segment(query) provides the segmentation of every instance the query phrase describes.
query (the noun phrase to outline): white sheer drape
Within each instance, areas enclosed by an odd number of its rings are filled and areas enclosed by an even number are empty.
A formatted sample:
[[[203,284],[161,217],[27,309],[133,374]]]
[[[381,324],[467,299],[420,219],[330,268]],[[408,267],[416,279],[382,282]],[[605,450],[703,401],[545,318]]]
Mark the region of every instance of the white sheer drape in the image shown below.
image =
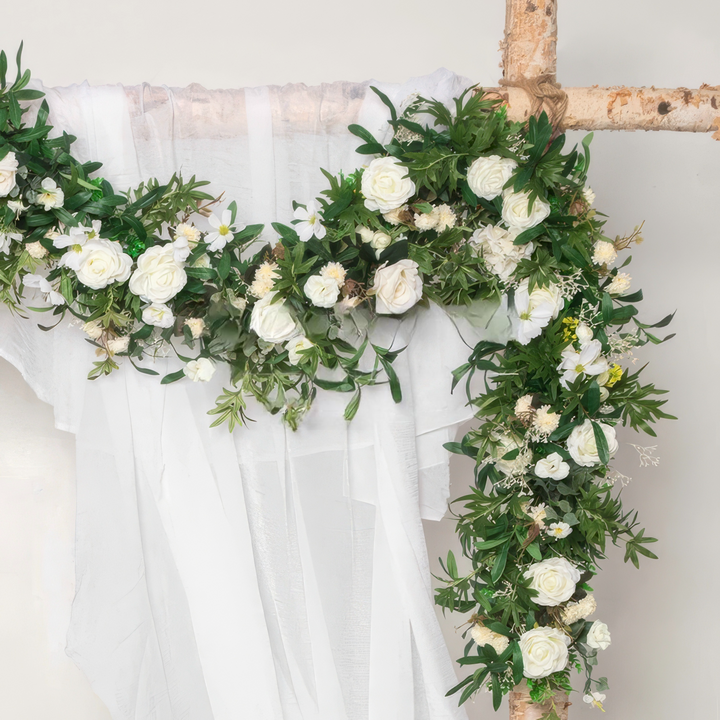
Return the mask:
[[[386,387],[366,389],[357,418],[349,425],[341,418],[347,396],[324,392],[296,434],[258,407],[248,408],[255,422],[231,435],[224,429],[210,430],[207,413],[227,377],[220,371],[209,384],[178,383],[167,387],[129,367],[91,384],[85,380],[93,350],[69,323],[48,334],[0,309],[0,353],[18,367],[40,398],[54,405],[57,425],[77,435],[76,595],[67,648],[117,720],[437,720],[466,717],[454,698],[443,697],[456,678],[435,617],[421,518],[438,519],[445,513],[448,494],[447,456],[441,445],[470,414],[462,392],[450,395],[451,370],[467,359],[468,347],[445,312],[433,306],[376,327],[377,341],[399,348],[414,340],[395,363],[405,391],[402,404],[394,404]],[[236,201],[245,222],[290,221],[292,199],[307,201],[326,183],[318,168],[350,171],[364,162],[346,125],[357,121],[379,137],[387,137],[386,109],[365,84],[338,83],[314,88],[299,85],[228,91],[80,86],[46,90],[55,126],[77,135],[76,156],[104,161],[103,173],[119,190],[152,176],[167,178],[175,171],[213,180],[212,190]],[[380,86],[399,106],[413,91],[447,101],[467,85],[445,70],[400,86]],[[499,312],[490,330],[463,329],[467,341],[504,336],[507,322]]]

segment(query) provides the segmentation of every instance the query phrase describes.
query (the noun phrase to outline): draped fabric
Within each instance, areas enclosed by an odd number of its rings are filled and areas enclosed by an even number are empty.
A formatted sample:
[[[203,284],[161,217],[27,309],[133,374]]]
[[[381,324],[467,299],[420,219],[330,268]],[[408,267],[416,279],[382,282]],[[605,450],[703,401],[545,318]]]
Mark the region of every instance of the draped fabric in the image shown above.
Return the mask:
[[[505,339],[508,329],[507,313],[484,309],[484,321],[473,326],[433,305],[413,310],[403,321],[384,320],[373,329],[373,342],[403,351],[395,363],[403,388],[403,402],[395,405],[386,386],[367,388],[353,423],[342,420],[348,396],[324,391],[296,433],[252,402],[247,411],[255,422],[233,432],[210,428],[207,413],[228,377],[221,368],[210,383],[163,384],[128,367],[92,383],[84,380],[94,354],[77,323],[65,322],[51,333],[0,309],[0,354],[18,367],[40,398],[54,406],[57,427],[77,434],[76,592],[67,649],[117,720],[440,720],[467,717],[445,693],[457,681],[436,619],[421,520],[442,518],[449,494],[448,457],[442,446],[471,414],[463,391],[451,392],[451,370],[463,363],[478,338]],[[352,171],[364,162],[346,126],[355,121],[387,141],[387,110],[365,84],[337,83],[313,88],[297,85],[226,91],[85,85],[46,90],[55,127],[77,136],[76,157],[103,161],[101,174],[122,190],[152,176],[168,178],[174,171],[214,180],[210,190],[236,200],[243,222],[290,222],[293,198],[304,203],[325,187],[320,169]],[[468,84],[445,70],[401,85],[380,85],[398,106],[415,92],[447,101]],[[156,360],[160,373],[178,370],[177,360]]]

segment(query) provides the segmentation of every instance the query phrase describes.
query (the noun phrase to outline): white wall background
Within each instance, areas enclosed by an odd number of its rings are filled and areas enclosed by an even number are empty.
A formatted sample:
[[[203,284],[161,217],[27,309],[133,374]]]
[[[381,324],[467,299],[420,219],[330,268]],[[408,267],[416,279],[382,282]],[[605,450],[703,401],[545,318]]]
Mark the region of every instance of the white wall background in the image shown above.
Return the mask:
[[[669,407],[681,420],[661,425],[657,442],[661,466],[640,470],[634,449],[623,448],[617,466],[634,480],[624,492],[626,506],[639,508],[650,533],[661,538],[656,548],[662,559],[635,570],[622,564],[622,554],[612,551],[596,586],[600,617],[611,626],[614,643],[602,656],[600,671],[611,683],[606,717],[612,720],[709,720],[718,718],[718,604],[717,517],[720,499],[717,447],[720,440],[718,373],[720,326],[717,295],[720,266],[720,235],[716,221],[720,191],[720,144],[705,136],[603,133],[595,136],[591,177],[599,208],[609,214],[609,233],[624,233],[645,219],[646,243],[634,251],[633,284],[645,290],[644,317],[657,319],[676,308],[675,341],[642,354],[651,361],[646,378],[671,391]],[[488,85],[499,77],[497,47],[504,21],[503,0],[456,0],[451,4],[423,0],[344,2],[337,0],[250,2],[243,0],[97,2],[88,0],[38,0],[2,4],[0,47],[12,52],[24,38],[26,64],[48,85],[150,82],[178,86],[194,82],[214,87],[369,79],[399,81],[443,66]],[[64,632],[73,591],[74,438],[53,428],[51,409],[38,401],[13,368],[0,361],[0,718],[11,720],[106,720],[110,717],[82,675],[63,654]],[[720,5],[714,0],[605,0],[601,3],[565,0],[560,3],[559,79],[567,85],[622,84],[693,87],[720,82]],[[444,555],[455,539],[451,520],[426,526],[431,556]],[[459,496],[470,480],[469,467],[460,460],[455,463],[454,492]],[[454,616],[443,623],[454,656],[463,645],[454,629],[463,619]],[[469,707],[473,719],[493,716],[486,697]],[[574,718],[589,713],[575,695]],[[655,444],[626,432],[624,441]]]

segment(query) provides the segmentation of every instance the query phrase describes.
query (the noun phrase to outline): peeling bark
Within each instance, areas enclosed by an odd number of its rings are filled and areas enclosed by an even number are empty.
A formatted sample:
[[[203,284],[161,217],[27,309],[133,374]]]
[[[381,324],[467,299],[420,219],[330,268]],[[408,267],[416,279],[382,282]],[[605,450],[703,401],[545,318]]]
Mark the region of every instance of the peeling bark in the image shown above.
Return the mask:
[[[558,717],[562,720],[568,720],[568,709],[571,704],[566,693],[557,694],[553,700],[549,700],[541,704],[532,703],[526,683],[523,681],[520,685],[516,686],[509,695],[509,704],[510,720],[539,720],[553,708],[553,704]]]
[[[705,86],[696,90],[681,88],[672,89],[617,87],[564,88],[568,96],[568,107],[563,124],[565,129],[600,130],[658,130],[688,132],[708,132],[716,130],[715,139],[720,139],[720,119],[718,111],[720,104],[720,87]],[[516,121],[527,121],[531,110],[531,100],[522,88],[484,88],[485,91],[500,95],[507,102],[509,119]]]
[[[557,11],[557,0],[507,0],[506,12],[505,39],[501,44],[503,72],[504,79],[513,82],[545,75],[556,76]]]

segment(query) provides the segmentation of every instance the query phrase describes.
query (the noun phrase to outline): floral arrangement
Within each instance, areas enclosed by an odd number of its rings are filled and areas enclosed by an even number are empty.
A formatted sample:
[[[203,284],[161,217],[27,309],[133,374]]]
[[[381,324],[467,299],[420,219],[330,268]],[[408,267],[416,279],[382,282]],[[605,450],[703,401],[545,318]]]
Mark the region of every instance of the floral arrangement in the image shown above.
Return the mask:
[[[484,686],[492,692],[494,704],[525,678],[537,703],[570,688],[570,669],[585,672],[584,700],[601,708],[607,682],[591,677],[599,651],[611,644],[607,625],[588,619],[597,609],[589,585],[609,541],[625,543],[627,562],[654,556],[634,513],[625,511],[613,484],[623,477],[610,465],[618,447],[615,428],[619,423],[655,435],[650,425],[666,415],[659,391],[624,364],[637,346],[663,341],[649,330],[666,325],[672,317],[650,326],[636,319],[641,291],[632,292],[618,254],[642,240],[638,229],[626,237],[608,238],[587,182],[590,137],[567,154],[544,114],[524,125],[508,122],[502,102],[475,89],[461,94],[452,108],[417,96],[401,114],[376,90],[389,109],[394,136],[385,146],[359,125],[348,128],[364,142],[357,150],[372,159],[350,176],[325,174],[330,185],[320,197],[295,206],[292,225],[273,223],[278,242],[257,247],[262,226],[242,224],[235,207],[201,190],[207,183],[175,176],[163,185],[153,179],[122,195],[97,176],[99,163],[80,163],[71,156],[71,135],[51,136],[47,106],[19,66],[16,82],[8,83],[6,54],[0,54],[0,298],[15,311],[47,312],[58,323],[69,314],[78,319],[99,356],[88,376],[93,379],[114,371],[122,357],[143,373],[156,375],[151,358],[174,352],[185,367],[161,378],[161,383],[210,380],[219,362],[229,365],[231,382],[210,413],[231,429],[245,421],[245,397],[252,396],[295,428],[320,389],[349,393],[346,419],[356,414],[363,386],[386,382],[396,403],[403,395],[392,363],[400,351],[373,345],[368,332],[376,316],[402,316],[423,302],[460,306],[508,295],[515,314],[513,339],[506,345],[482,341],[454,375],[454,387],[463,382],[480,423],[460,441],[445,447],[475,459],[475,485],[463,499],[457,527],[470,572],[460,573],[452,552],[443,565],[447,575],[435,601],[445,609],[471,614],[462,664],[473,672],[448,693],[460,692],[461,704]],[[473,395],[470,380],[478,372],[485,374],[485,393]],[[23,123],[30,106],[37,112],[33,125]]]

